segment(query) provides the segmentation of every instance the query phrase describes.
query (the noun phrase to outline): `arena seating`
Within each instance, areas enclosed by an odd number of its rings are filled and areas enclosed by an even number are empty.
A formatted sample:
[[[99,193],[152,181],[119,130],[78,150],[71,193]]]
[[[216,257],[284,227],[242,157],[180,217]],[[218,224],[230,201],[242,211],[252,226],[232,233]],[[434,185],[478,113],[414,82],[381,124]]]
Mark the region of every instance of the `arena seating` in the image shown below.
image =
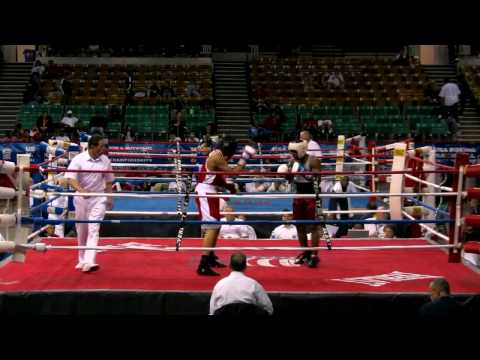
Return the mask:
[[[213,93],[212,86],[212,68],[208,65],[126,65],[62,65],[54,64],[48,66],[46,74],[55,74],[51,76],[46,76],[41,83],[42,95],[46,97],[50,103],[60,103],[61,97],[58,91],[58,85],[55,80],[59,80],[62,74],[69,76],[72,82],[73,94],[72,100],[74,104],[92,105],[123,104],[126,94],[126,80],[129,72],[133,74],[135,86],[135,91],[146,91],[155,81],[159,87],[166,86],[173,86],[178,96],[182,96],[187,103],[198,103],[204,98],[211,98]],[[135,97],[134,101],[140,105],[170,103],[172,98],[167,99],[159,97],[153,98],[140,98]],[[197,84],[200,97],[186,97],[185,91],[189,81],[193,81]]]
[[[477,103],[477,105],[480,101],[480,66],[478,65],[467,65],[463,67],[463,71],[465,76],[465,79]]]
[[[418,134],[426,137],[444,137],[448,132],[447,125],[437,119],[433,106],[422,106],[424,99],[424,90],[429,81],[419,65],[413,64],[409,66],[395,64],[390,60],[376,59],[289,57],[285,58],[260,57],[250,65],[252,91],[254,98],[264,100],[274,106],[278,104],[286,116],[281,130],[287,134],[295,131],[307,120],[332,120],[334,134],[354,135],[362,132],[375,137],[392,137]],[[344,86],[336,89],[328,89],[325,85],[325,76],[333,71],[340,72],[344,79]],[[312,86],[304,85],[309,78]],[[261,123],[261,116],[257,116],[258,122]]]

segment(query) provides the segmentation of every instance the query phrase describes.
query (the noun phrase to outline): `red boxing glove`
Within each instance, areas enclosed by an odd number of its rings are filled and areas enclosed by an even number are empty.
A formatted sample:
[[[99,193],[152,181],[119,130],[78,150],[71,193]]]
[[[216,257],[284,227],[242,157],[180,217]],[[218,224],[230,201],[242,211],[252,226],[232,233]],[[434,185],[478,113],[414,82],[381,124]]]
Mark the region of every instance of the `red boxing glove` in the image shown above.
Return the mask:
[[[226,183],[228,184],[225,184],[225,189],[227,189],[231,194],[235,194],[237,192],[235,186],[235,184],[230,183]]]

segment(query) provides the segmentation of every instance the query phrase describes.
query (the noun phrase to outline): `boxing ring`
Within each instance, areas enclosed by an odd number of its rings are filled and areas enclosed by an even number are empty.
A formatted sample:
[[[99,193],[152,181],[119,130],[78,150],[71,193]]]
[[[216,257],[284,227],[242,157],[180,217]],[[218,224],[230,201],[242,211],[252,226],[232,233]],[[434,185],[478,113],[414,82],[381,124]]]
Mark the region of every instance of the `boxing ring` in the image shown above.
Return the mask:
[[[248,257],[247,274],[258,280],[268,292],[273,302],[276,314],[311,314],[326,317],[372,317],[393,316],[399,319],[415,316],[416,311],[428,298],[427,291],[429,282],[436,277],[447,277],[458,300],[473,299],[472,304],[478,304],[480,296],[480,274],[476,268],[462,261],[460,254],[466,250],[478,254],[478,242],[464,242],[462,226],[480,226],[480,219],[463,211],[464,199],[480,198],[480,190],[468,187],[468,177],[477,177],[480,172],[476,165],[468,165],[465,157],[459,156],[454,168],[435,163],[431,149],[410,149],[407,141],[384,147],[370,147],[354,157],[345,154],[344,146],[349,141],[341,137],[333,154],[325,153],[324,158],[333,160],[321,174],[335,181],[341,173],[359,177],[359,193],[346,194],[352,198],[353,212],[365,213],[366,200],[373,196],[386,202],[391,219],[382,221],[349,219],[296,220],[290,223],[322,223],[336,225],[343,223],[420,224],[425,235],[419,238],[333,238],[333,249],[328,251],[324,239],[320,244],[321,262],[317,270],[293,263],[300,249],[297,240],[272,240],[220,239],[215,250],[224,264],[233,252],[242,250]],[[15,196],[25,187],[31,186],[26,194],[38,201],[25,212],[17,212],[15,221],[6,215],[1,219],[11,227],[34,225],[32,233],[26,238],[3,242],[3,249],[14,254],[0,266],[0,314],[118,314],[207,315],[210,293],[219,277],[199,277],[195,272],[201,243],[199,237],[201,221],[197,220],[196,207],[190,202],[186,208],[180,210],[178,198],[183,199],[186,193],[124,191],[114,192],[115,206],[102,222],[101,239],[97,248],[101,271],[85,274],[74,269],[78,247],[74,236],[52,237],[44,234],[48,227],[61,225],[72,226],[77,222],[64,208],[52,208],[52,198],[78,196],[54,184],[56,175],[64,173],[66,162],[58,160],[66,156],[51,150],[49,163],[41,166],[17,165],[18,186]],[[248,215],[243,224],[274,226],[284,223],[280,217],[298,194],[273,192],[261,193],[222,194],[218,196],[233,203],[237,214]],[[119,184],[145,181],[145,175],[152,176],[148,181],[154,183],[171,182],[192,174],[182,166],[176,171],[156,169],[169,165],[142,166],[142,170],[132,170],[132,163],[113,167]],[[284,173],[263,170],[269,167],[262,163],[263,171],[252,170],[234,178],[235,182],[269,180],[273,183],[283,180]],[[24,176],[39,169],[47,178],[44,184],[29,185]],[[432,177],[439,173],[451,173],[455,181],[451,187],[439,184]],[[149,237],[145,228],[150,226],[163,230],[166,236]],[[450,204],[447,212],[440,210],[435,203],[435,197],[442,197]],[[330,199],[346,195],[331,193],[318,193],[307,197]],[[411,209],[420,204],[425,215],[422,219],[413,218]],[[259,162],[270,157],[281,162],[287,155],[257,155]],[[176,233],[179,225],[185,226],[186,231],[180,245]],[[335,216],[342,211],[329,210],[325,201],[322,214]],[[405,207],[402,199],[416,199],[415,206]],[[448,234],[439,232],[435,225],[448,225]],[[38,216],[37,209],[45,210],[50,216],[43,218]],[[228,269],[218,269],[222,277],[230,273]],[[109,154],[127,158],[133,155],[126,153]],[[176,154],[157,154],[170,160]],[[356,170],[354,164],[361,164],[362,170]],[[476,305],[472,312],[479,314]],[[186,192],[193,199],[195,194]],[[382,184],[382,176],[388,177]]]

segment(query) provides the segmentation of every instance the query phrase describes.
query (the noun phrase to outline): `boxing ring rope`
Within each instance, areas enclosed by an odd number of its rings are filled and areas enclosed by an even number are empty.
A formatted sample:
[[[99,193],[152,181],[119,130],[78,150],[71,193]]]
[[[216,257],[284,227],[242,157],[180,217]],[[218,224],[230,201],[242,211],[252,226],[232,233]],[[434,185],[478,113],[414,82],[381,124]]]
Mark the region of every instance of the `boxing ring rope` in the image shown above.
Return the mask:
[[[335,198],[350,197],[355,198],[376,196],[391,198],[397,197],[428,196],[440,196],[455,197],[456,211],[454,220],[416,220],[403,210],[402,215],[411,220],[396,219],[380,221],[350,220],[306,220],[284,221],[242,221],[242,224],[285,224],[340,224],[344,223],[383,224],[413,224],[417,223],[431,233],[447,241],[452,239],[422,224],[430,224],[453,223],[455,228],[455,238],[453,244],[434,245],[388,246],[335,247],[342,250],[378,250],[414,248],[440,248],[459,249],[459,236],[461,223],[461,201],[468,193],[463,190],[463,167],[458,169],[434,163],[429,164],[444,168],[446,170],[427,170],[421,172],[426,174],[447,173],[458,174],[458,188],[456,192],[451,188],[442,186],[420,179],[409,174],[410,170],[401,170],[395,169],[395,158],[392,162],[392,170],[375,170],[377,154],[349,155],[344,152],[345,138],[343,148],[330,158],[336,158],[336,163],[323,163],[322,166],[336,165],[336,171],[322,171],[318,173],[291,173],[290,175],[300,174],[304,176],[309,175],[315,176],[320,175],[362,175],[373,176],[380,174],[393,176],[404,177],[447,192],[427,192],[405,193],[401,191],[393,191],[382,193],[371,192],[366,188],[352,182],[355,187],[368,192],[362,193],[331,193],[317,194],[323,198]],[[58,172],[51,178],[34,185],[30,189],[36,191],[31,193],[32,197],[37,198],[48,196],[93,196],[116,197],[151,198],[174,198],[187,195],[180,193],[176,194],[154,193],[147,194],[131,193],[73,193],[57,191],[50,192],[43,190],[37,190],[41,185],[59,177],[65,172],[85,172],[83,171],[73,171],[58,167],[51,167],[42,169],[38,166],[21,166],[17,167],[20,176],[29,171],[41,171],[48,174]],[[102,246],[93,248],[75,246],[69,247],[61,247],[39,243],[33,244],[15,243],[19,248],[39,250],[43,245],[45,249],[125,250],[126,249],[151,250],[152,246],[142,248]],[[288,198],[316,198],[315,194],[289,194],[251,195],[247,194],[242,195],[230,194],[219,194],[204,196],[193,194],[188,195],[193,197],[234,198],[271,198],[275,199]],[[194,247],[181,247],[181,251],[208,250],[306,250],[302,247],[223,247],[210,248]],[[221,172],[199,172],[191,173],[184,171],[149,171],[127,170],[99,171],[99,173],[142,173],[179,175],[214,174],[225,174]],[[68,219],[47,220],[42,218],[29,218],[21,216],[22,212],[17,209],[18,222],[17,226],[25,221],[48,224],[71,223],[84,223],[89,221],[80,221]],[[97,223],[174,223],[179,224],[180,220],[148,220],[142,221],[125,219],[115,220],[91,221]],[[391,210],[384,210],[321,211],[323,214],[368,213],[391,212]],[[339,171],[344,165],[372,165],[372,171]],[[269,181],[278,180],[278,173],[258,172],[241,172],[228,175],[235,177],[239,176],[264,175],[275,177]],[[112,166],[145,167],[160,167],[171,164],[123,164],[113,163]],[[217,223],[228,225],[238,225],[238,222],[214,222],[188,221],[180,222],[186,224],[210,224]],[[376,152],[394,150],[394,158],[396,150],[397,143],[375,148]],[[49,227],[46,225],[30,235],[26,241],[33,239]],[[138,212],[142,214],[151,214],[167,215],[178,214],[178,212]],[[267,215],[283,215],[291,212],[263,212]],[[277,166],[281,164],[249,164],[258,166],[271,167]],[[160,251],[176,251],[176,247],[162,247]],[[261,212],[234,212],[231,214],[261,214]],[[259,160],[273,158],[266,155],[260,155],[254,158]],[[343,163],[345,157],[352,158],[353,163]],[[266,179],[240,179],[245,180],[266,182]],[[358,157],[367,157],[373,161],[362,161]],[[313,250],[327,249],[325,247],[307,248]],[[124,214],[136,214],[136,212],[120,212]],[[179,159],[185,157],[178,154],[174,157]],[[181,164],[181,167],[190,167],[189,164]],[[19,200],[23,191],[18,191]],[[189,216],[198,213],[189,211]],[[47,203],[42,203],[41,206],[45,207]],[[30,209],[35,211],[39,206]],[[146,181],[144,177],[137,179]],[[425,163],[429,162],[419,158]],[[127,180],[133,178],[121,178]]]

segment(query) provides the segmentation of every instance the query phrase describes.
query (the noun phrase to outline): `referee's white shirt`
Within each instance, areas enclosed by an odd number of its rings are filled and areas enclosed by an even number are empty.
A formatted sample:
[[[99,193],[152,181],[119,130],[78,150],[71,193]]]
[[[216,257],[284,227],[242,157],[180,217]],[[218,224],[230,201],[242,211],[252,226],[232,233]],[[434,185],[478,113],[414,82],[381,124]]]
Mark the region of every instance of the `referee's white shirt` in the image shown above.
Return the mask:
[[[68,167],[69,170],[86,170],[89,172],[83,172],[79,173],[75,172],[66,172],[65,178],[76,179],[82,188],[91,192],[105,192],[105,182],[114,182],[114,177],[113,173],[97,173],[93,171],[102,170],[112,170],[111,163],[107,156],[103,155],[96,159],[92,158],[87,150],[75,156]]]
[[[215,311],[226,305],[233,303],[245,303],[254,304],[265,310],[271,315],[273,312],[273,305],[262,285],[252,278],[248,277],[242,272],[232,271],[228,276],[220,280],[215,286],[212,293],[210,301],[210,309],[209,314],[213,315]]]

